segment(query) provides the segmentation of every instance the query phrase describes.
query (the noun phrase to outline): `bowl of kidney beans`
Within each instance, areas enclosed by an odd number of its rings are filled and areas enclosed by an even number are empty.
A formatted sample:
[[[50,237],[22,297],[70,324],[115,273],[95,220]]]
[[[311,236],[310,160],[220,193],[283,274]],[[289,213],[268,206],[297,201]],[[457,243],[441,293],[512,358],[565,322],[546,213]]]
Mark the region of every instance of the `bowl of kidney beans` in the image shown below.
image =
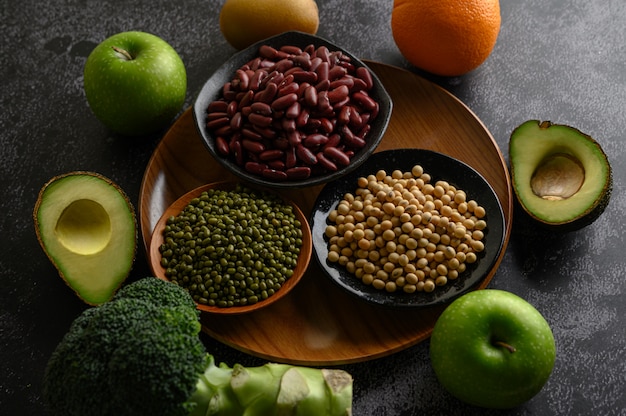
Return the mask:
[[[392,113],[392,100],[376,75],[360,60],[344,49],[320,37],[300,32],[286,32],[257,43],[237,53],[221,66],[206,82],[195,100],[193,114],[197,129],[210,153],[225,167],[241,178],[254,184],[277,188],[295,188],[326,183],[353,171],[373,153],[382,140]]]

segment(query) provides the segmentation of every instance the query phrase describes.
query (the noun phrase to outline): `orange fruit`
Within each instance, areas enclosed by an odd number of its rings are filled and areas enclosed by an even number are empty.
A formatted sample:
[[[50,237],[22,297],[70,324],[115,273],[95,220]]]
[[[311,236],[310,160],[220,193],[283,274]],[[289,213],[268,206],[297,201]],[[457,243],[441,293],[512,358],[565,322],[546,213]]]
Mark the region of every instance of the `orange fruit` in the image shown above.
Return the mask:
[[[220,12],[220,29],[227,42],[237,49],[242,49],[256,42],[281,33],[294,30],[312,34],[316,34],[319,24],[319,12],[315,0],[226,0]]]
[[[413,65],[431,73],[443,76],[459,76],[476,68],[484,62],[491,53],[496,43],[501,23],[499,0],[394,0],[391,19],[391,27],[394,40],[402,55]]]

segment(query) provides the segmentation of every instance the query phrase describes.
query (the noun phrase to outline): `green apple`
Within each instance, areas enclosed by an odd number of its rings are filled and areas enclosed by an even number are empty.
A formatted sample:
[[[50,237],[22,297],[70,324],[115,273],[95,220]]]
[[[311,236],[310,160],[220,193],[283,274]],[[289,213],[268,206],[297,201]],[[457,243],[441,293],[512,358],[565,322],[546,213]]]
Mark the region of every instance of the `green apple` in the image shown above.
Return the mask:
[[[152,34],[134,31],[116,34],[106,39],[91,52],[84,67],[84,87],[87,101],[94,114],[105,126],[118,133],[129,136],[147,135],[166,127],[183,106],[187,87],[187,77],[184,64],[177,52],[164,40]]]
[[[430,355],[432,366],[441,385],[458,399],[476,406],[488,408],[510,408],[520,405],[535,396],[543,387],[551,374],[556,356],[555,340],[551,328],[540,312],[524,299],[507,291],[488,289],[468,293],[454,300],[444,311],[435,324],[430,341]]]

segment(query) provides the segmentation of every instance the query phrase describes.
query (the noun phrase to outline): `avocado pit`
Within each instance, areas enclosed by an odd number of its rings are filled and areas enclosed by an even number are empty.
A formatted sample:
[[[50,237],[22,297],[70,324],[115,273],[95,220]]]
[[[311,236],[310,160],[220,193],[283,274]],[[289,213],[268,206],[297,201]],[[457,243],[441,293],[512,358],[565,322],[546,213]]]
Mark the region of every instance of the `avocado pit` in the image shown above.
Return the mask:
[[[546,200],[557,201],[569,198],[577,193],[583,185],[585,178],[585,171],[581,162],[572,155],[564,153],[556,153],[545,158],[539,165],[531,177],[531,188],[534,194]]]
[[[91,255],[101,252],[107,245],[111,238],[111,221],[109,215],[102,205],[92,200],[86,199],[80,199],[67,206],[60,216],[55,227],[55,231],[61,244],[68,250],[77,254],[84,255]]]

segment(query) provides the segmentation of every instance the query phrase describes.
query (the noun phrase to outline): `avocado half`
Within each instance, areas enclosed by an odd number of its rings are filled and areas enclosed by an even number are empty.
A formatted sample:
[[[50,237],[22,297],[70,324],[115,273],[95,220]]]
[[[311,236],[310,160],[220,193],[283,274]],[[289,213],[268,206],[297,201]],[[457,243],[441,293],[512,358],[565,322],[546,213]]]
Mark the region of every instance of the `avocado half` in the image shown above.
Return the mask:
[[[608,159],[601,147],[594,139],[575,128],[565,125],[553,124],[549,121],[529,120],[517,127],[511,134],[509,145],[509,154],[512,185],[519,204],[532,219],[551,229],[561,231],[574,231],[592,223],[603,213],[609,202],[612,189],[612,170]]]
[[[65,282],[87,304],[98,305],[110,300],[129,274],[132,268],[136,254],[138,230],[134,208],[121,188],[105,177],[93,172],[77,171],[54,177],[44,185],[39,194],[34,209],[33,215],[37,237],[41,246]]]

